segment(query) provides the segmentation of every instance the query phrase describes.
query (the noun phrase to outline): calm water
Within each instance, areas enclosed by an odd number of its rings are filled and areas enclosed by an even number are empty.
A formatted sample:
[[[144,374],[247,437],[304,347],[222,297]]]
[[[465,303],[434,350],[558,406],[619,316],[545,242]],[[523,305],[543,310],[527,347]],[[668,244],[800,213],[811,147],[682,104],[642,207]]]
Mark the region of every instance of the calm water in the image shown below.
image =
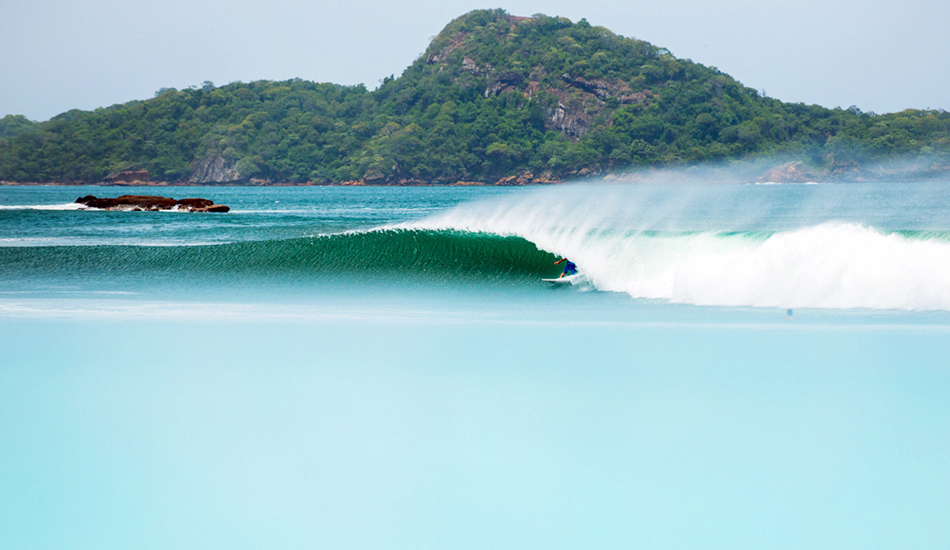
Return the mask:
[[[950,544],[950,247],[950,183],[809,185],[580,185],[545,188],[165,188],[162,195],[207,197],[233,208],[227,215],[82,211],[69,204],[81,195],[156,194],[156,189],[0,186],[0,548],[512,548],[643,547],[656,548],[938,548]],[[579,264],[577,284],[556,288],[538,280],[556,275],[559,254]]]

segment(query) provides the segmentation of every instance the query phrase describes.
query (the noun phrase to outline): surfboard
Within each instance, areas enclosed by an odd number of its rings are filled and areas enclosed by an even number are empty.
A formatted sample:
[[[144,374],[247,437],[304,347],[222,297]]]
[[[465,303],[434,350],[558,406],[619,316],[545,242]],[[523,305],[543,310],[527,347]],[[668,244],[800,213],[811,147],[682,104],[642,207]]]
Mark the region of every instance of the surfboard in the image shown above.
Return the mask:
[[[555,285],[568,284],[573,282],[577,278],[577,274],[565,277],[559,278],[542,278],[541,280]]]

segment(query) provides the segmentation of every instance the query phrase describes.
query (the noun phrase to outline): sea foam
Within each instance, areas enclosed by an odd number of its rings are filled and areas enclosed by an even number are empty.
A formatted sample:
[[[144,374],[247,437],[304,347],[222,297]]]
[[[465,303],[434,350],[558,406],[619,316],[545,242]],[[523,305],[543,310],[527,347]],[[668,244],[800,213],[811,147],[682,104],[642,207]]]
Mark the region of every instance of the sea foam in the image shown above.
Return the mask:
[[[78,203],[66,203],[64,204],[47,204],[25,205],[0,205],[0,210],[35,210],[58,211],[83,210],[88,209],[86,205]]]

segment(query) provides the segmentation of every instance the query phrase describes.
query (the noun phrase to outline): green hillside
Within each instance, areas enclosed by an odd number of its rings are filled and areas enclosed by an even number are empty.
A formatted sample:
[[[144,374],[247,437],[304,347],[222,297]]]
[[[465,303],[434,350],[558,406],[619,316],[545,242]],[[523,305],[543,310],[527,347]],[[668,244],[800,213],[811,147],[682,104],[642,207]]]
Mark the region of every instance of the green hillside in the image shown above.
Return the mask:
[[[36,123],[29,120],[25,117],[21,115],[8,115],[0,119],[0,138],[7,138],[12,137],[22,132],[34,129],[36,127]]]
[[[776,155],[802,160],[809,169],[834,177],[893,157],[950,155],[950,112],[909,110],[885,115],[783,102],[762,96],[715,69],[675,57],[664,49],[581,22],[540,15],[530,18],[513,17],[501,10],[474,11],[450,23],[419,58],[397,78],[386,78],[377,90],[303,81],[237,83],[162,91],[153,98],[89,112],[70,111],[38,125],[16,116],[0,120],[0,180],[32,182],[97,182],[124,170],[149,170],[152,180],[175,182],[283,182],[448,183],[460,181],[515,182],[555,180],[644,166]]]

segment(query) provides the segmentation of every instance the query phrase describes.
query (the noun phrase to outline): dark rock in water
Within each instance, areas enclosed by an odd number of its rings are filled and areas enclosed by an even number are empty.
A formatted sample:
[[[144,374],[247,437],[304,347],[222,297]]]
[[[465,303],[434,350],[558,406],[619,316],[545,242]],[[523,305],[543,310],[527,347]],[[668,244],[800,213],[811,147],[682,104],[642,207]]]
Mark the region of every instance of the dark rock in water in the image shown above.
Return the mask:
[[[79,198],[76,202],[92,208],[112,210],[130,210],[136,208],[144,210],[164,210],[173,208],[179,201],[169,198],[154,196],[145,196],[125,195],[115,198],[98,198],[91,195],[83,197]]]
[[[207,199],[195,198],[191,198],[187,199],[184,199],[177,201],[180,210],[186,207],[194,210],[209,207],[214,205],[213,201]]]
[[[211,204],[213,205],[193,210],[199,212],[227,212],[231,209],[225,205],[219,205]]]
[[[174,210],[192,212],[226,212],[230,210],[228,206],[215,204],[209,199],[193,198],[178,200],[164,197],[154,196],[125,195],[115,198],[98,198],[91,195],[87,195],[76,200],[76,203],[83,204],[91,208],[108,210],[145,211]]]

